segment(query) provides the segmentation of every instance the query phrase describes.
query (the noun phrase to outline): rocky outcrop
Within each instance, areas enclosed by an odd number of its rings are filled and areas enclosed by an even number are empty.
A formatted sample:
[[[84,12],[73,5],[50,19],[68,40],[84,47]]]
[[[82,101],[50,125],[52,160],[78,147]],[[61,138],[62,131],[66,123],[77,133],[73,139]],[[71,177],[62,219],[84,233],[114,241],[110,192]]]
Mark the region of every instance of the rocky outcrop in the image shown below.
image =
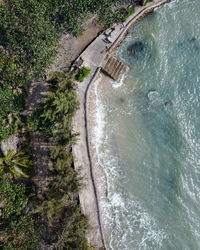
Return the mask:
[[[12,135],[6,140],[1,141],[1,150],[5,156],[6,154],[7,156],[8,151],[10,150],[14,150],[15,154],[17,152],[17,148],[19,143],[19,138],[18,136],[14,134],[15,135]]]

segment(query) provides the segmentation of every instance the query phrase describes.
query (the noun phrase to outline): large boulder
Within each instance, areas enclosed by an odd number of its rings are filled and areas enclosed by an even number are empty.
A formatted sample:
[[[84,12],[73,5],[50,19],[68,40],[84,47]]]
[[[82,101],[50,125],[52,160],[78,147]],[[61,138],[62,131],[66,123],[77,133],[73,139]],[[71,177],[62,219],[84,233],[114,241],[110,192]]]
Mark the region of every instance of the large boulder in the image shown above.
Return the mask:
[[[15,154],[17,151],[17,147],[19,142],[19,138],[18,136],[14,134],[15,135],[11,135],[8,139],[1,141],[1,150],[5,156],[6,154],[7,156],[8,151],[10,150],[14,150]]]
[[[131,45],[127,48],[127,54],[130,56],[134,56],[138,53],[143,51],[145,48],[145,46],[143,42],[141,41],[137,41]]]

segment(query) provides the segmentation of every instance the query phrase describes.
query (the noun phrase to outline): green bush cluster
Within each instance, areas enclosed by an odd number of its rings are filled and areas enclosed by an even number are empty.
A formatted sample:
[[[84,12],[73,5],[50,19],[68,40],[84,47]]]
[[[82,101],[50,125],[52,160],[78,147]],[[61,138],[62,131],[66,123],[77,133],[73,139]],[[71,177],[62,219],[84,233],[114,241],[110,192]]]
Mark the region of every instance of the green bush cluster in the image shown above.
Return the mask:
[[[90,73],[91,69],[86,67],[83,67],[79,69],[78,72],[75,77],[77,81],[82,82],[83,82],[86,77],[88,77],[88,76]]]
[[[3,245],[3,249],[31,249],[33,250],[37,248],[39,244],[39,237],[41,229],[36,229],[35,224],[35,219],[30,215],[24,215],[23,210],[26,206],[28,202],[29,196],[26,191],[26,188],[24,184],[18,184],[9,178],[5,176],[0,180],[0,201],[1,205],[0,226],[3,231],[0,236],[0,240],[4,243]]]
[[[48,119],[44,119],[43,116],[43,109],[42,104],[41,106],[37,108],[33,114],[28,118],[28,123],[32,132],[36,132],[36,131],[45,136],[48,136],[52,134],[55,129],[55,124],[51,121]]]
[[[120,12],[121,0],[103,0],[99,1],[83,0],[53,0],[10,0],[8,1],[0,1],[0,140],[5,139],[22,128],[24,118],[23,114],[28,78],[35,76],[44,76],[43,72],[51,62],[55,54],[60,32],[67,31],[76,36],[81,34],[84,20],[91,14],[98,14],[98,20],[106,26],[110,26],[115,22],[123,21],[125,15]],[[89,228],[87,219],[82,213],[76,198],[81,187],[81,178],[73,167],[72,146],[76,139],[76,135],[72,133],[72,118],[79,106],[77,101],[75,87],[71,75],[56,71],[49,82],[49,91],[45,99],[45,103],[37,109],[28,121],[32,131],[37,131],[47,137],[54,143],[50,153],[50,158],[53,163],[53,167],[49,173],[49,189],[40,197],[37,210],[47,219],[49,236],[46,244],[55,249],[89,249],[86,238],[86,234]],[[0,156],[0,202],[2,210],[0,225],[3,230],[0,240],[4,242],[3,249],[37,249],[40,239],[40,230],[35,231],[35,225],[38,220],[24,211],[30,203],[30,198],[26,195],[25,186],[18,184],[10,178],[17,179],[29,176],[29,172],[32,168],[32,162],[27,154],[20,151],[16,154],[11,150],[7,156]],[[90,69],[82,68],[77,79],[81,81],[90,74]]]
[[[72,118],[79,106],[77,100],[74,82],[70,73],[54,72],[48,82],[50,91],[47,93],[43,107],[43,113],[42,115],[44,120],[48,119],[56,125],[56,129],[52,135],[48,137],[53,143],[50,152],[50,159],[53,164],[52,168],[49,170],[48,189],[45,193],[40,196],[39,202],[36,211],[42,214],[48,221],[48,227],[51,232],[47,240],[50,247],[54,249],[89,249],[89,248],[86,238],[86,234],[89,228],[87,218],[81,212],[80,206],[75,198],[83,185],[81,183],[82,178],[80,177],[78,172],[73,169],[73,160],[72,147],[77,136],[71,132],[72,128]]]
[[[15,0],[0,2],[0,32],[1,34],[0,39],[0,43],[11,56],[15,58],[14,60],[16,65],[21,69],[27,72],[32,73],[32,72],[36,73],[40,72],[48,66],[50,62],[52,57],[55,53],[55,48],[54,48],[57,43],[57,39],[56,30],[54,23],[50,19],[48,15],[44,4],[40,3],[40,1],[31,0],[27,1],[23,0],[21,1]]]
[[[13,59],[9,57],[4,52],[0,52],[0,139],[6,139],[12,134],[18,131],[18,130],[21,125],[21,119],[20,114],[24,107],[25,100],[25,96],[23,93],[23,87],[25,83],[25,76],[22,77],[18,71]]]
[[[27,205],[28,199],[27,195],[25,194],[26,190],[25,186],[22,184],[15,184],[13,180],[9,179],[9,178],[4,176],[0,181],[0,199],[3,206],[1,209],[1,218],[6,219],[12,218],[10,217],[13,215],[20,215],[23,208]]]
[[[135,11],[135,6],[133,6],[127,10],[127,17],[131,16]]]

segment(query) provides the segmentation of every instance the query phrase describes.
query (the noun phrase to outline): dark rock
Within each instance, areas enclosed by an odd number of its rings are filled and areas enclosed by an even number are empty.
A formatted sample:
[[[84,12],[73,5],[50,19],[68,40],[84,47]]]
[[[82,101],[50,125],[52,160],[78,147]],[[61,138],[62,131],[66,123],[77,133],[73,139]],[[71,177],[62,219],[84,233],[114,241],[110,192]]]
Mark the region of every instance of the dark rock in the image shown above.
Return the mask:
[[[167,107],[172,106],[172,101],[168,101],[166,102],[165,103],[166,108]]]
[[[130,45],[127,49],[127,54],[130,55],[135,56],[136,54],[137,53],[142,52],[144,50],[145,46],[143,42],[141,41],[136,41],[134,44]]]
[[[193,37],[189,40],[192,42],[196,41],[196,39],[197,38]]]
[[[119,99],[121,103],[124,103],[125,102],[124,98],[120,97],[120,99]]]

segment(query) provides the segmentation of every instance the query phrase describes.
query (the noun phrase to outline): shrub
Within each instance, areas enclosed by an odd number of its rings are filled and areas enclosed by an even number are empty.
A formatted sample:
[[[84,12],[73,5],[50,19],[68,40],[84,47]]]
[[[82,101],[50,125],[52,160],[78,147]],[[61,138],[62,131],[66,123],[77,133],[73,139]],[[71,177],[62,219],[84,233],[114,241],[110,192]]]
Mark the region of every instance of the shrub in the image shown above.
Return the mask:
[[[56,30],[54,24],[50,19],[50,18],[47,14],[45,5],[39,1],[31,0],[28,1],[24,0],[19,1],[17,0],[12,0],[10,1],[5,1],[5,3],[0,3],[1,8],[0,15],[0,44],[15,58],[15,62],[18,67],[31,73],[31,72],[38,73],[48,66],[51,61],[52,56],[56,53],[54,48],[57,42],[57,37]]]
[[[76,76],[75,77],[77,81],[82,82],[83,82],[86,77],[90,74],[91,69],[86,67],[81,67],[83,68],[80,68]]]
[[[7,177],[5,177],[1,179],[0,184],[0,200],[2,209],[2,213],[1,217],[5,219],[9,219],[12,215],[20,215],[22,210],[26,205],[28,201],[28,198],[26,194],[24,193],[26,192],[25,185],[21,184],[17,184],[12,180]]]
[[[8,119],[6,119],[2,117],[0,117],[0,139],[2,140],[6,140],[10,135],[14,135],[13,134],[18,132],[18,128],[17,124],[13,123],[9,123]]]
[[[28,249],[33,250],[37,249],[37,248],[39,244],[39,237],[41,230],[41,228],[37,229],[35,229],[35,222],[33,217],[29,215],[24,215],[14,219],[10,222],[8,226],[4,231],[2,235],[2,239],[4,244],[3,249],[7,250],[16,249],[14,250],[24,249]]]
[[[37,109],[36,109],[34,113],[28,119],[28,123],[30,126],[32,132],[36,132],[36,131],[45,136],[47,136],[51,135],[55,128],[54,122],[53,122],[48,119],[45,120],[43,116],[42,118],[43,112],[41,107]]]
[[[127,17],[131,16],[135,11],[135,6],[132,6],[132,7],[128,9]]]

